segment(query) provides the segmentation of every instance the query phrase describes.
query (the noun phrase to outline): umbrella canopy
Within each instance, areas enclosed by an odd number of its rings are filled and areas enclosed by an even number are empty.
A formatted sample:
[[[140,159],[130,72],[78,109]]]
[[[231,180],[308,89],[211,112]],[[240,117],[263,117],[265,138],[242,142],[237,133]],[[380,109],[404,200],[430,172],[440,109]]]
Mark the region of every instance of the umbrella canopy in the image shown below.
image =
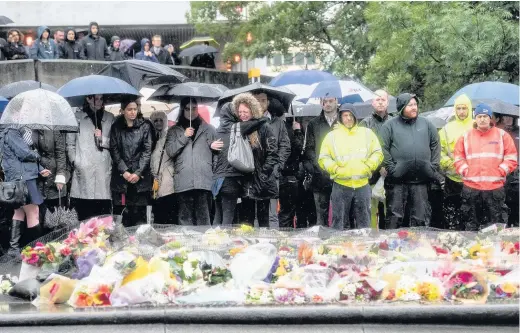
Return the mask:
[[[103,75],[120,79],[126,82],[135,88],[140,89],[147,84],[154,85],[165,83],[180,83],[186,81],[187,77],[171,68],[164,65],[152,62],[140,60],[126,60],[122,61],[112,62],[101,70],[97,75]]]
[[[136,44],[136,40],[129,39],[125,39],[121,41],[120,42],[120,47],[119,47],[122,52],[125,53],[129,50]]]
[[[2,113],[7,105],[9,101],[8,100],[8,99],[1,96],[0,97],[0,113]]]
[[[324,81],[336,81],[339,79],[331,74],[323,71],[315,70],[297,70],[293,71],[288,71],[280,74],[270,81],[269,85],[274,87],[281,86],[300,84],[305,85],[310,85]]]
[[[109,104],[119,102],[122,96],[133,96],[136,98],[142,97],[139,91],[127,83],[119,79],[113,77],[98,75],[89,75],[71,80],[60,88],[57,92],[60,95],[66,98],[73,107],[82,107],[86,96],[100,94],[105,95],[105,104]]]
[[[324,81],[317,84],[313,85],[314,88],[309,97],[310,98],[314,98],[333,97],[337,98],[340,104],[362,102],[375,98],[375,94],[360,83],[353,81],[342,80],[340,81]]]
[[[218,53],[218,51],[215,47],[204,45],[197,45],[185,49],[178,55],[181,57],[193,57],[197,55],[213,53]]]
[[[264,93],[270,98],[275,98],[279,100],[282,104],[286,110],[289,110],[291,103],[295,96],[295,94],[285,88],[275,87],[271,87],[267,85],[263,84],[259,82],[255,82],[255,83],[239,88],[226,91],[219,100],[216,112],[216,116],[219,116],[219,112],[222,105],[232,100],[234,96],[239,94],[248,92],[255,94]]]
[[[355,106],[360,118],[364,118],[370,116],[374,111],[374,109],[372,105],[372,99],[371,99],[361,103],[354,103],[354,107]],[[397,112],[396,103],[396,99],[392,97],[390,98],[389,99],[389,104],[387,110],[388,113],[393,113]],[[363,115],[363,117],[360,116]]]
[[[440,118],[432,114],[433,115],[426,116],[426,119],[430,121],[437,129],[440,129],[444,127],[448,121],[445,119]]]
[[[210,84],[194,82],[188,82],[175,85],[168,85],[160,87],[150,96],[149,100],[154,101],[158,101],[170,103],[175,102],[180,102],[182,98],[189,97],[196,98],[204,102],[205,101],[218,100],[228,88],[220,84]]]
[[[445,106],[453,106],[456,98],[465,93],[471,100],[478,99],[497,99],[510,104],[519,105],[520,93],[519,94],[520,87],[517,85],[508,83],[487,81],[485,82],[471,84],[464,87],[459,90],[446,102]]]
[[[6,25],[12,23],[14,23],[14,21],[13,21],[9,18],[5,16],[1,15],[0,16],[0,25]]]
[[[298,84],[290,84],[286,85],[278,86],[278,88],[284,88],[289,90],[295,94],[297,96],[293,99],[296,101],[307,101],[314,88],[312,85]]]
[[[219,118],[215,116],[216,109],[217,103],[213,102],[214,103],[198,104],[197,109],[200,117],[206,121],[207,123],[212,125],[217,129],[219,125]],[[177,105],[167,114],[168,123],[172,125],[176,123],[179,117],[179,105]]]
[[[322,108],[320,105],[313,104],[297,105],[293,104],[291,107],[292,109],[292,113],[290,112],[285,115],[288,117],[315,117],[321,114]]]
[[[206,42],[211,46],[215,47],[219,47],[220,45],[214,38],[207,36],[203,36],[205,37],[195,37],[181,45],[180,48],[182,50],[191,46],[199,44],[202,44]]]
[[[490,106],[493,112],[494,113],[513,116],[518,117],[520,116],[520,107],[517,105],[510,104],[497,99],[475,99],[471,101],[474,109],[478,104],[484,103]]]
[[[0,96],[2,96],[9,100],[21,93],[32,90],[38,89],[42,89],[47,90],[52,92],[56,92],[57,88],[48,84],[42,83],[37,81],[29,80],[21,81],[11,83],[4,86],[0,89]]]
[[[78,129],[78,124],[73,111],[68,102],[61,96],[56,93],[41,89],[35,89],[19,94],[10,101],[6,108],[0,121],[0,128],[20,128],[25,126],[34,129],[76,132]]]

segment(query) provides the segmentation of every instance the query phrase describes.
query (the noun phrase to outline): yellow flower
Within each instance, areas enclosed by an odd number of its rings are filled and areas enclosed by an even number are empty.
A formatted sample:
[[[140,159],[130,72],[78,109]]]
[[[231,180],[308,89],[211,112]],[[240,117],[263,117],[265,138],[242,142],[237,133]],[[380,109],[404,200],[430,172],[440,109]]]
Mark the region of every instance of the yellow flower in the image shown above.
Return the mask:
[[[509,294],[513,294],[517,292],[517,286],[514,284],[510,282],[504,282],[500,287],[504,292]]]
[[[408,291],[404,288],[399,288],[396,290],[396,294],[395,294],[397,299],[399,299],[404,296],[407,292]]]
[[[285,268],[285,267],[280,265],[277,269],[275,273],[276,276],[282,276],[287,274],[287,272]]]
[[[254,231],[254,228],[252,226],[246,225],[245,226],[244,224],[240,226],[240,231],[244,233],[250,233]]]
[[[472,246],[471,246],[469,250],[469,254],[471,259],[478,259],[479,257],[479,255],[482,250],[481,245],[478,243],[477,243]]]

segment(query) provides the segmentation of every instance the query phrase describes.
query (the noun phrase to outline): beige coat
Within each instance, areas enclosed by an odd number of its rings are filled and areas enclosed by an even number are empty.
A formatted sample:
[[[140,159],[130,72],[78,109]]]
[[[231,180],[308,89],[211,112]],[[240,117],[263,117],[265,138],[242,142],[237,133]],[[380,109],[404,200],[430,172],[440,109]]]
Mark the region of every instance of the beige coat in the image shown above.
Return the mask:
[[[174,170],[173,161],[165,151],[163,154],[168,128],[168,124],[167,115],[161,111],[156,111],[150,116],[150,120],[153,124],[154,119],[161,117],[163,120],[164,127],[162,131],[159,135],[159,139],[152,154],[151,161],[151,172],[154,178],[157,178],[159,182],[158,198],[166,196],[174,193]],[[162,163],[160,163],[161,153],[163,156]],[[159,170],[159,163],[161,168]]]

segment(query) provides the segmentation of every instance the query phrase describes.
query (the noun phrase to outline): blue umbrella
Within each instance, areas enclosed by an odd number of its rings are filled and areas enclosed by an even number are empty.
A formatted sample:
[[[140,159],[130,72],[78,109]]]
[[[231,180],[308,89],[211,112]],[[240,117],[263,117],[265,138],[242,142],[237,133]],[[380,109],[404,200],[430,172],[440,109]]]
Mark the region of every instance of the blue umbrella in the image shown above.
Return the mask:
[[[314,85],[314,88],[309,97],[310,98],[316,98],[333,97],[337,98],[340,104],[347,103],[357,103],[369,100],[375,97],[374,93],[363,85],[355,81],[349,80],[343,80],[339,81],[324,81]]]
[[[445,106],[453,106],[456,98],[465,93],[471,100],[480,99],[497,99],[509,104],[518,105],[520,104],[519,100],[520,96],[519,91],[520,87],[517,85],[508,83],[487,81],[485,82],[470,84],[460,89],[446,102]]]
[[[9,101],[7,101],[9,100],[1,96],[0,97],[0,118],[2,113],[3,112],[7,105]]]
[[[100,94],[105,96],[105,104],[111,104],[120,102],[121,97],[126,96],[132,96],[136,98],[142,97],[139,91],[127,83],[119,79],[112,77],[100,75],[89,75],[71,80],[60,88],[57,92],[58,94],[67,99],[72,107],[82,107],[86,96]]]
[[[292,84],[299,84],[310,85],[324,81],[336,81],[339,79],[331,74],[323,71],[315,70],[296,70],[282,73],[272,79],[269,85],[274,87],[287,85]]]

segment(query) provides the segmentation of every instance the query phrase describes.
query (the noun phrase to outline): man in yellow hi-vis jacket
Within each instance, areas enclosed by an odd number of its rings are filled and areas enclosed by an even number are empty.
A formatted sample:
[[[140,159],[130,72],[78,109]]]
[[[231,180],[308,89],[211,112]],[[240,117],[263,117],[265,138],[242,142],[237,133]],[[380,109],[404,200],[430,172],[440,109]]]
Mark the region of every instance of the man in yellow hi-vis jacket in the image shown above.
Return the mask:
[[[338,119],[339,123],[332,132],[328,133],[324,140],[320,151],[319,162],[320,167],[326,171],[334,182],[331,196],[332,208],[332,227],[336,229],[368,228],[370,223],[370,213],[371,191],[368,181],[372,174],[383,161],[383,155],[379,141],[375,134],[370,129],[358,126],[354,105],[346,103],[340,107]]]

